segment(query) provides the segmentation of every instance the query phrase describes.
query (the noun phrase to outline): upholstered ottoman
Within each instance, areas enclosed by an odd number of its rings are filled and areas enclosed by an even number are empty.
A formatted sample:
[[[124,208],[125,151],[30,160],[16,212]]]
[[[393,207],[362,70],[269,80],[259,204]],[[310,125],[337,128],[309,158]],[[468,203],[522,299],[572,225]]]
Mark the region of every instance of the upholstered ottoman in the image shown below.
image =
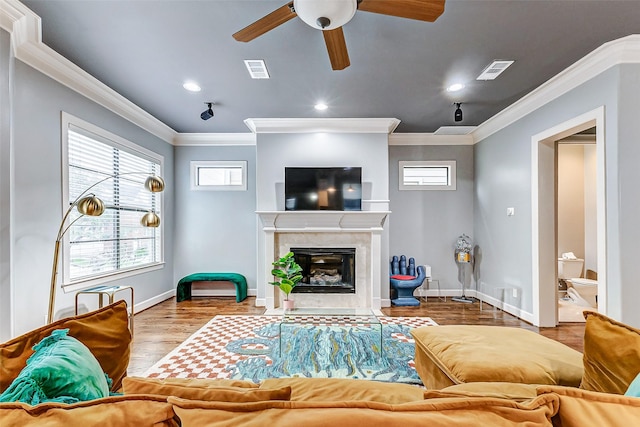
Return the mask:
[[[476,382],[507,382],[529,384],[562,385],[579,387],[583,372],[582,354],[563,344],[528,330],[508,327],[468,325],[453,325],[451,326],[431,326],[412,329],[411,333],[415,341],[415,363],[417,372],[427,389],[440,389],[457,384]]]

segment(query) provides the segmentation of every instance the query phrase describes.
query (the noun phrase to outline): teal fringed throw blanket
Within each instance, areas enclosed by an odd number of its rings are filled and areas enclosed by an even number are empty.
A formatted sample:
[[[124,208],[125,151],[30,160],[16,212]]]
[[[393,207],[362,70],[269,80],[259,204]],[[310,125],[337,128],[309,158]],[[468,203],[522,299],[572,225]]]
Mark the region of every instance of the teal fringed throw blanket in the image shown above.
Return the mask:
[[[75,338],[68,336],[68,329],[60,329],[53,332],[33,347],[35,352],[27,361],[27,365],[10,385],[0,396],[0,402],[22,402],[32,405],[49,402],[72,403],[100,398],[109,396],[110,380],[103,371],[98,361],[84,344]]]

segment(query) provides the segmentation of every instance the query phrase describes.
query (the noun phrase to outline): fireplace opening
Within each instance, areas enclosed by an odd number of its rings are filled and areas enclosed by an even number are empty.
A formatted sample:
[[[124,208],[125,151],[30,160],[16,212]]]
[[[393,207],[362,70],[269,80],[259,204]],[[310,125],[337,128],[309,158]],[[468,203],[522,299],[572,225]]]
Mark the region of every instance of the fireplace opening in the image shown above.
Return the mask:
[[[296,261],[302,268],[303,279],[297,285],[292,292],[297,293],[346,293],[355,294],[355,248],[291,248]]]

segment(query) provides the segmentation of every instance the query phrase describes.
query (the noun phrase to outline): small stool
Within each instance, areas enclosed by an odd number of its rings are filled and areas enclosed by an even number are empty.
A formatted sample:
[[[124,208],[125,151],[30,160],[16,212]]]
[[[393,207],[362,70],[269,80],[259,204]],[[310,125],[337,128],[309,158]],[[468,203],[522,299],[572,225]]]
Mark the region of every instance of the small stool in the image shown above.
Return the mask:
[[[432,279],[428,276],[424,283],[426,286],[427,295],[424,296],[424,300],[428,302],[428,291],[431,290],[431,284],[435,284],[437,289],[437,296],[438,300],[446,302],[447,300],[446,295],[444,296],[441,295],[441,291],[440,284],[438,279]]]
[[[116,293],[127,290],[127,288],[130,292],[130,307],[128,308],[129,312],[129,325],[132,337],[133,337],[134,327],[134,315],[133,311],[134,303],[134,290],[132,286],[122,285],[112,285],[110,286],[99,286],[78,291],[75,296],[75,314],[78,315],[78,299],[81,294],[94,294],[99,295],[99,308],[103,308],[103,297],[108,296],[109,304],[112,304]]]
[[[496,326],[470,325],[445,325],[414,328],[410,331],[415,341],[415,368],[427,389],[440,389],[458,384],[476,382],[504,382],[545,385],[559,385],[577,387],[581,384],[583,372],[583,361],[581,353],[561,343],[526,329]]]

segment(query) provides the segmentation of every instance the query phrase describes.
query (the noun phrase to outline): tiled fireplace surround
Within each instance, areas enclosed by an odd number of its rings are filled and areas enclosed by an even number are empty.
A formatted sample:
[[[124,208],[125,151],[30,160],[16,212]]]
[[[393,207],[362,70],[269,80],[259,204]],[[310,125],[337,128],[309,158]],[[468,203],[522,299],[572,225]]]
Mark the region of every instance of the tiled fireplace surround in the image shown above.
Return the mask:
[[[370,308],[376,310],[381,309],[381,296],[383,269],[380,261],[381,257],[383,227],[389,211],[338,212],[332,211],[304,212],[286,211],[258,212],[264,236],[262,250],[266,260],[274,259],[297,246],[324,248],[356,248],[356,275],[355,280],[356,290],[355,294],[307,294],[295,293],[290,296],[295,302],[296,307],[305,307]],[[283,295],[277,287],[264,283],[265,309],[274,310],[281,307]],[[266,266],[265,276],[270,277],[270,266]]]

